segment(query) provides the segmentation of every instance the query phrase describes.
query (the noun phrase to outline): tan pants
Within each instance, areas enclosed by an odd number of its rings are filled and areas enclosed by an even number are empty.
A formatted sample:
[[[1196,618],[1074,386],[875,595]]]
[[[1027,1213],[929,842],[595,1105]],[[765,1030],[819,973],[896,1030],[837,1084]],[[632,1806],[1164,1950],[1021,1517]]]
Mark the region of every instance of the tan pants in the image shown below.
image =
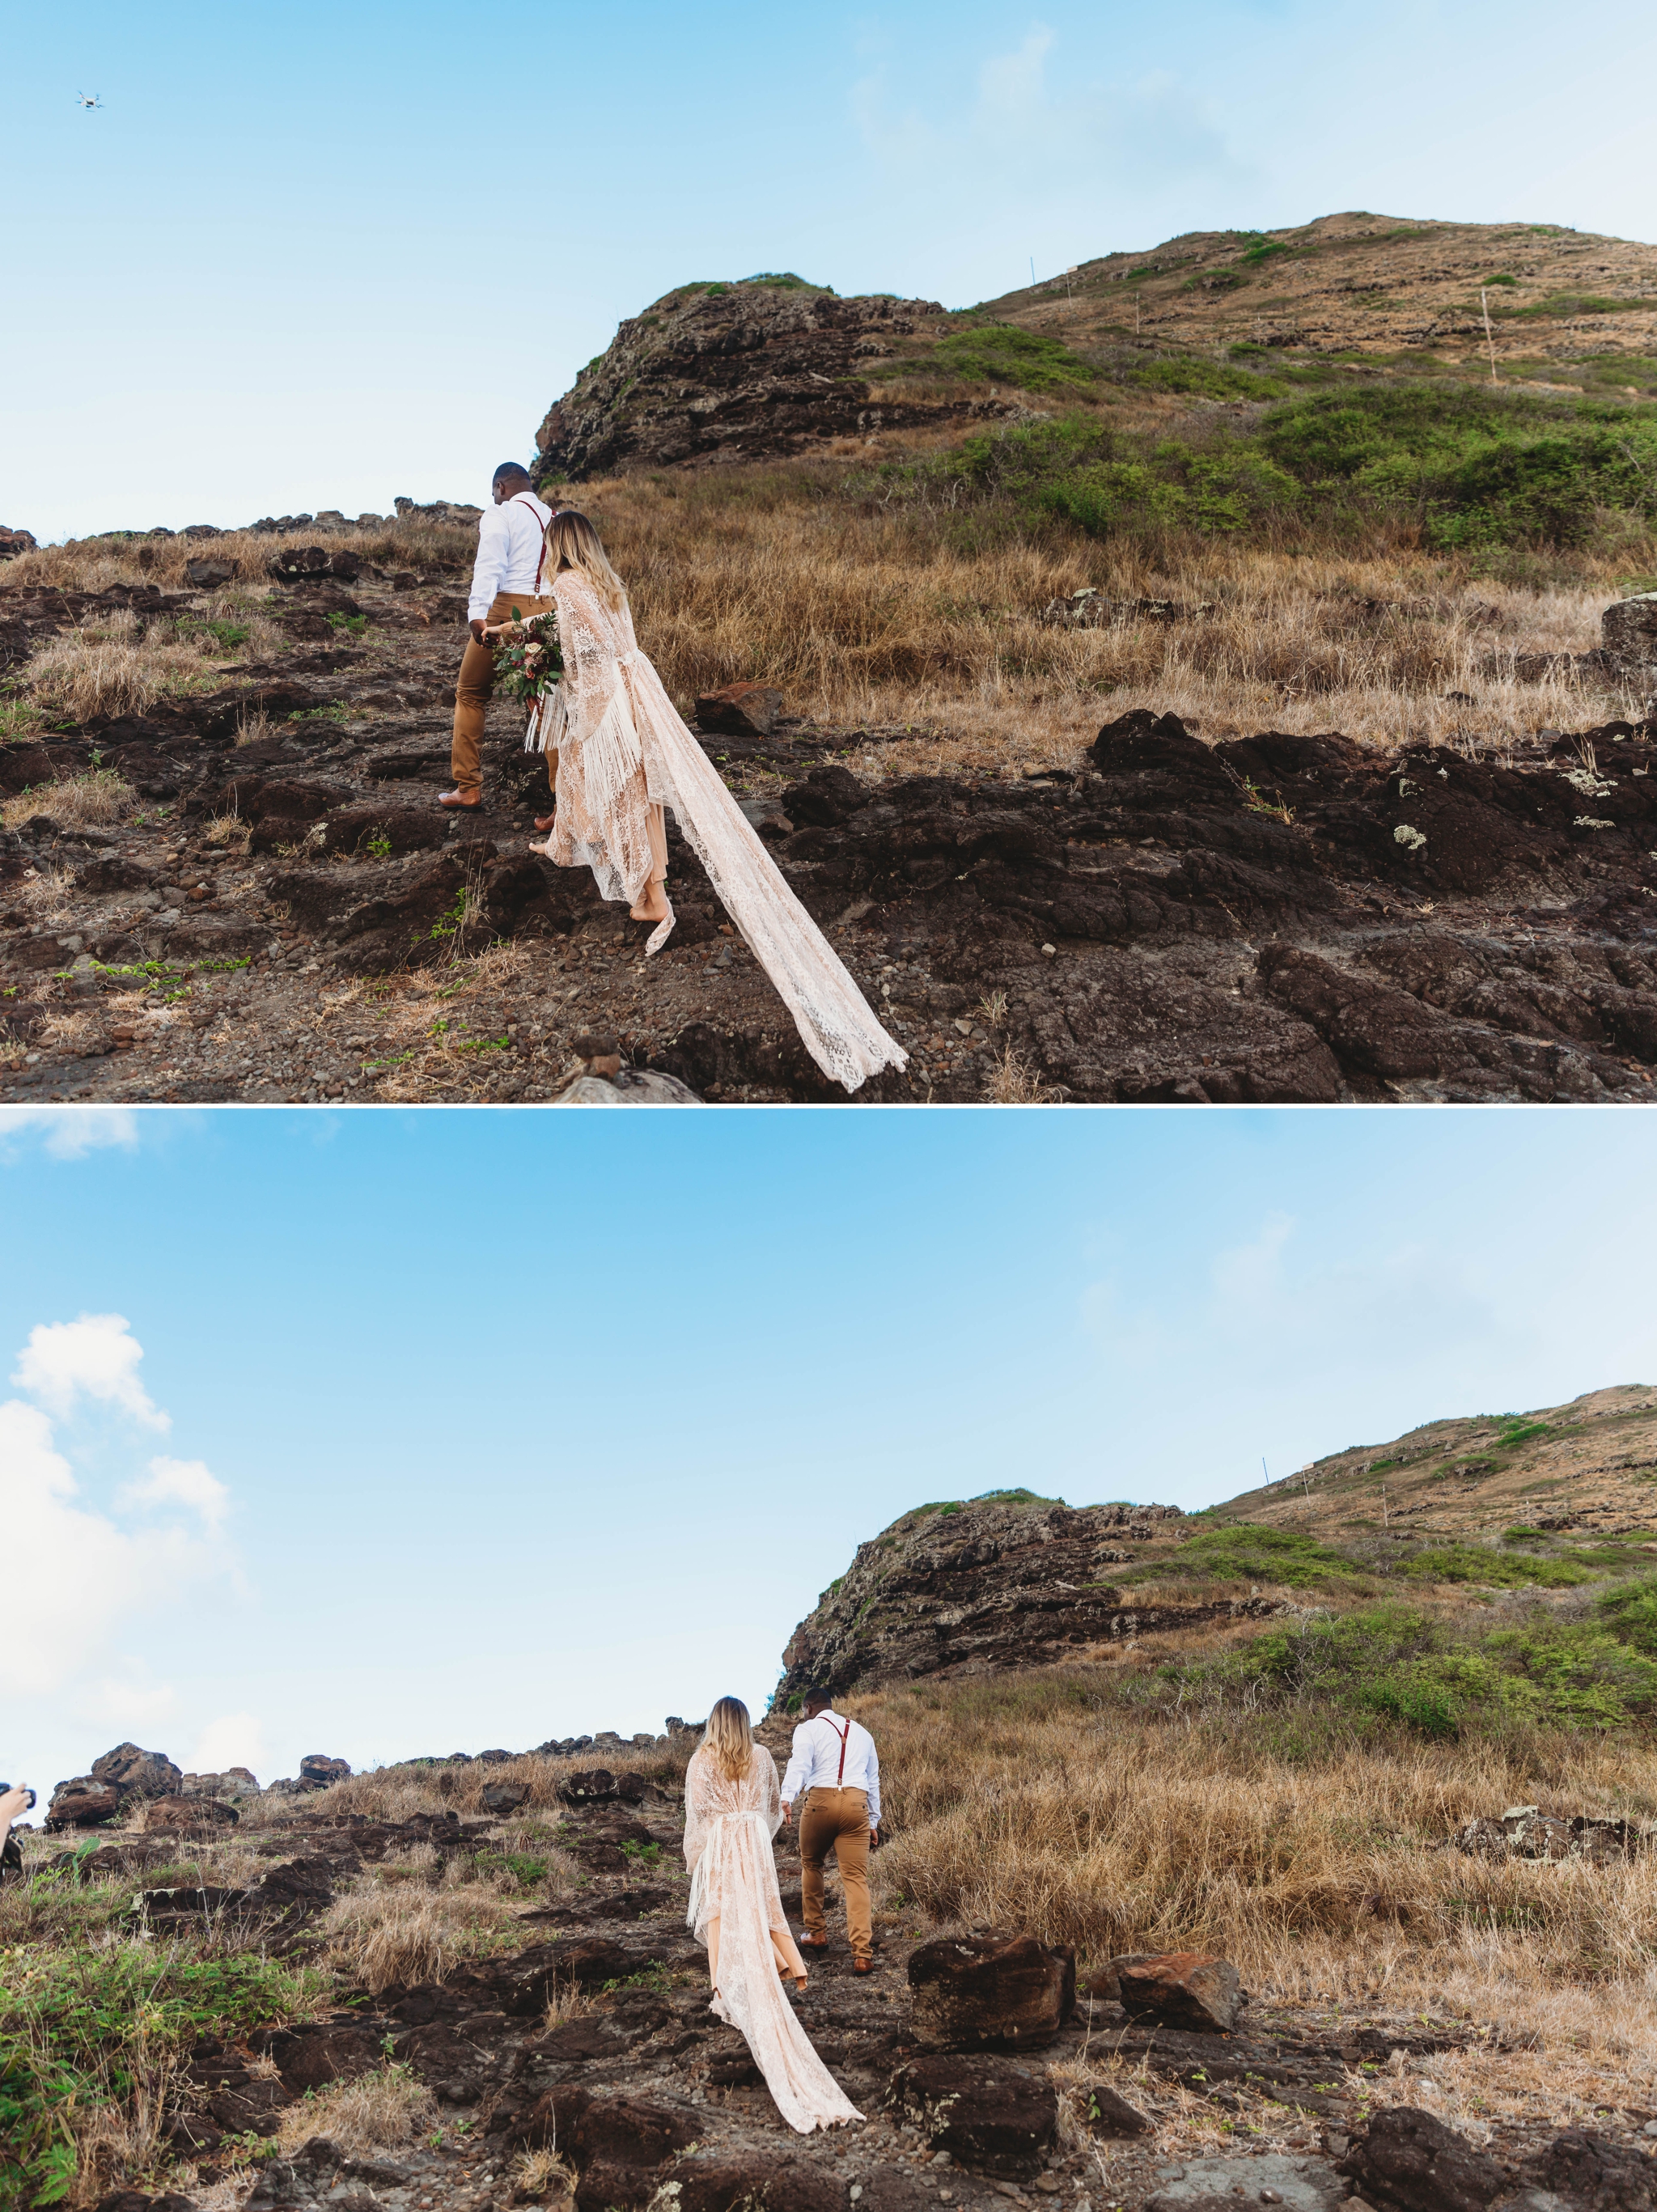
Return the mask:
[[[486,710],[495,675],[495,649],[469,634],[458,678],[452,743],[452,771],[456,789],[467,795],[482,791],[481,753]],[[492,624],[511,621],[514,609],[525,617],[551,611],[556,604],[550,596],[537,597],[519,592],[497,594],[485,619]],[[551,751],[547,755],[549,785],[555,776],[556,755]]]
[[[820,1787],[810,1790],[799,1823],[804,1917],[808,1935],[815,1939],[825,1934],[823,1876],[828,1853],[833,1850],[845,1895],[848,1932],[854,1960],[864,1960],[872,1957],[872,1923],[868,1875],[870,1832],[867,1795],[864,1790]]]

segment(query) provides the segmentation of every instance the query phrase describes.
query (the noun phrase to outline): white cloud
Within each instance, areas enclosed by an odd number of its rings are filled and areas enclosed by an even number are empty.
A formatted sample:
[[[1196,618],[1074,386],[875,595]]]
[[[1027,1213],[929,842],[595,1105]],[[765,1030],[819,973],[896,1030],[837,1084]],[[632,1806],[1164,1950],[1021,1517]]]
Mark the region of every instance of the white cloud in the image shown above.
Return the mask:
[[[162,1456],[150,1460],[147,1478],[126,1486],[119,1494],[122,1504],[155,1504],[172,1502],[189,1505],[199,1513],[205,1526],[215,1530],[222,1524],[228,1504],[228,1491],[200,1461],[181,1461]]]
[[[203,1773],[218,1773],[233,1765],[242,1765],[258,1773],[269,1757],[258,1717],[243,1711],[219,1716],[205,1724],[191,1754],[189,1771]]]
[[[79,1395],[112,1403],[146,1425],[165,1432],[171,1425],[170,1416],[153,1405],[136,1371],[143,1355],[124,1317],[118,1315],[82,1316],[73,1322],[39,1325],[33,1328],[10,1379],[57,1418],[68,1418]]]
[[[48,1156],[60,1159],[79,1159],[94,1151],[111,1148],[136,1149],[138,1140],[138,1120],[132,1109],[123,1107],[79,1107],[36,1108],[0,1107],[0,1147],[30,1133],[41,1133]]]
[[[151,1402],[137,1374],[143,1352],[123,1316],[110,1315],[36,1327],[19,1359],[14,1380],[40,1403],[14,1398],[0,1403],[0,1512],[8,1583],[8,1634],[0,1640],[0,1689],[35,1695],[75,1684],[92,1711],[124,1725],[155,1718],[171,1709],[173,1691],[133,1666],[106,1678],[100,1674],[100,1657],[118,1625],[130,1617],[175,1605],[189,1589],[233,1573],[234,1560],[220,1534],[229,1493],[203,1462],[160,1456],[149,1459],[145,1474],[116,1492],[116,1510],[138,1504],[151,1516],[150,1525],[135,1530],[82,1498],[75,1472],[56,1443],[50,1414],[70,1414],[83,1395],[104,1401],[143,1429],[166,1429],[169,1418]]]

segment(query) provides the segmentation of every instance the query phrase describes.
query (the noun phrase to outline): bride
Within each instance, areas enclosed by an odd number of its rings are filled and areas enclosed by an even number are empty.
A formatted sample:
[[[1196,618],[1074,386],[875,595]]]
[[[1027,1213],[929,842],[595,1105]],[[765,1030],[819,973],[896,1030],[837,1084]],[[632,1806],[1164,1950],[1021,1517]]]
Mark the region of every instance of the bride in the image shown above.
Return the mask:
[[[786,1005],[806,1046],[824,1072],[851,1092],[884,1066],[903,1067],[907,1054],[883,1029],[853,981],[781,875],[758,836],[675,708],[650,661],[637,647],[628,597],[589,519],[568,508],[554,514],[545,531],[564,672],[561,684],[533,722],[526,743],[555,754],[555,811],[543,854],[559,866],[588,866],[604,899],[628,901],[632,917],[657,924],[644,949],[652,956],[666,942],[675,919],[665,890],[667,860],[663,807],[670,805],[726,910]],[[489,637],[523,635],[518,624],[488,628]]]
[[[776,1767],[769,1752],[754,1743],[748,1710],[737,1698],[725,1698],[713,1705],[701,1744],[689,1762],[686,1777],[685,1858],[693,1873],[688,1923],[708,1952],[713,2014],[740,2029],[784,2120],[798,2132],[864,2118],[844,2095],[817,2056],[783,1992],[783,1977],[804,1990],[807,1972],[783,1916],[771,1843],[782,1819]]]

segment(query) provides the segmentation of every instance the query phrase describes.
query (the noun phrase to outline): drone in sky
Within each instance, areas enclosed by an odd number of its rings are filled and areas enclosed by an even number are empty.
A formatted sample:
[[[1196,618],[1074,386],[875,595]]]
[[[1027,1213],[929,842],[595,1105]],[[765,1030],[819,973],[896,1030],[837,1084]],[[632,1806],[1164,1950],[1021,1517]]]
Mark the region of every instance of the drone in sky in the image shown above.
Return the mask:
[[[77,104],[84,109],[101,109],[102,106],[100,95],[94,94],[89,96],[82,93],[77,93]]]

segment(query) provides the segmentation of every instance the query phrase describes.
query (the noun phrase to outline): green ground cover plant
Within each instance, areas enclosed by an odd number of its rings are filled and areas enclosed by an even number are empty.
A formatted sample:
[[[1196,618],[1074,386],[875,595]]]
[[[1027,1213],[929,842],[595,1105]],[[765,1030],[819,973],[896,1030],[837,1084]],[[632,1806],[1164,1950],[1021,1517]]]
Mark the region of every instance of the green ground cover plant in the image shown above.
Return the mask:
[[[876,475],[887,501],[950,499],[962,514],[956,529],[964,546],[995,526],[1025,534],[1051,522],[1101,539],[1179,532],[1271,541],[1359,538],[1388,518],[1417,526],[1433,549],[1472,553],[1618,542],[1657,523],[1657,418],[1607,399],[1555,399],[1521,390],[1487,390],[1438,381],[1293,391],[1293,383],[1325,385],[1326,368],[1272,371],[1193,358],[1170,358],[1125,371],[1125,384],[1198,398],[1253,398],[1270,402],[1259,417],[1188,421],[1175,435],[1125,428],[1088,411],[976,432],[947,453],[887,465]],[[955,333],[938,349],[969,348],[998,331]],[[1062,356],[1057,342],[1019,332],[1029,347]],[[1056,366],[1046,390],[1062,390],[1071,372]]]
[[[167,2083],[186,2048],[201,2034],[234,2034],[307,2010],[321,1978],[258,1955],[214,1956],[106,1933],[100,1942],[20,1944],[0,1951],[0,2206],[57,2203],[74,2191],[81,2160],[81,2136],[100,2112],[114,2106],[160,2127]],[[43,1874],[30,1887],[60,1880]]]
[[[1540,1606],[1520,1624],[1478,1631],[1397,1601],[1272,1630],[1221,1660],[1162,1669],[1141,1692],[1157,1704],[1174,1697],[1236,1697],[1247,1708],[1309,1706],[1338,1725],[1394,1724],[1432,1738],[1496,1733],[1513,1728],[1613,1729],[1647,1722],[1657,1710],[1657,1661],[1606,1621],[1618,1617],[1599,1607],[1587,1619],[1563,1620]],[[1646,1633],[1657,1632],[1657,1605],[1647,1583]]]
[[[1161,1581],[1267,1583],[1330,1592],[1369,1590],[1375,1587],[1370,1571],[1347,1554],[1302,1533],[1263,1524],[1237,1523],[1200,1527],[1168,1559],[1132,1568],[1116,1579],[1125,1587]]]

